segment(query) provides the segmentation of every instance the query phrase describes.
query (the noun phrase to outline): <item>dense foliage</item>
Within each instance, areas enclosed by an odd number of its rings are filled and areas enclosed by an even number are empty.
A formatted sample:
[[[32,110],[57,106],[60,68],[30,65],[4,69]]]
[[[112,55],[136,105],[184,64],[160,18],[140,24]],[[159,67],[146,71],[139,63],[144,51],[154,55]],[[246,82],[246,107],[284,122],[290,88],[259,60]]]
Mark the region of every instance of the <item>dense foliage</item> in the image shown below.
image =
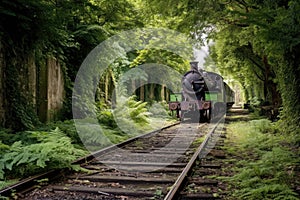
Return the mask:
[[[91,1],[87,0],[73,1],[47,1],[25,0],[7,1],[5,0],[1,2],[0,21],[0,30],[1,52],[3,57],[1,61],[4,65],[2,69],[5,75],[0,74],[4,80],[3,84],[6,89],[5,94],[6,98],[12,101],[5,101],[6,119],[4,126],[18,130],[31,129],[38,124],[38,118],[35,112],[39,106],[39,98],[36,103],[33,99],[32,88],[27,88],[24,91],[24,85],[31,80],[26,80],[26,73],[30,65],[37,65],[37,78],[39,78],[39,73],[42,69],[48,57],[54,57],[60,62],[63,67],[66,95],[65,102],[65,107],[62,114],[62,118],[71,118],[71,103],[72,83],[83,60],[90,51],[102,41],[114,34],[119,30],[129,29],[142,25],[134,16],[135,10],[131,3],[126,1]],[[27,61],[33,59],[33,63],[28,64]],[[37,88],[46,87],[38,84]]]
[[[84,153],[81,139],[100,148],[141,133],[160,120],[149,118],[154,115],[166,118],[165,104],[154,102],[165,100],[162,93],[169,94],[163,87],[152,84],[140,87],[131,97],[124,98],[118,108],[114,109],[113,92],[122,75],[133,68],[146,63],[157,63],[167,65],[183,74],[188,67],[188,61],[171,52],[153,48],[155,41],[149,41],[149,48],[120,54],[120,58],[110,65],[100,80],[95,97],[95,104],[89,105],[96,111],[97,119],[104,127],[102,136],[98,131],[87,130],[86,138],[79,138],[74,125],[73,121],[55,122],[42,126],[38,114],[41,101],[46,101],[32,91],[32,80],[39,79],[49,57],[55,58],[62,67],[65,91],[64,105],[60,116],[61,120],[72,119],[72,94],[74,81],[79,68],[88,53],[100,43],[116,33],[138,27],[163,27],[182,32],[195,39],[195,46],[203,44],[203,35],[214,42],[210,49],[210,68],[213,60],[224,77],[237,80],[243,88],[246,100],[250,100],[258,105],[269,105],[276,111],[281,110],[278,126],[284,136],[294,138],[294,141],[288,141],[289,145],[294,144],[299,145],[300,139],[299,127],[300,123],[300,2],[296,0],[277,0],[273,1],[241,0],[234,1],[228,0],[147,0],[57,0],[53,1],[43,0],[2,0],[0,6],[0,86],[6,90],[0,92],[5,111],[5,120],[1,121],[1,125],[8,129],[0,131],[0,180],[13,177],[15,175],[24,176],[51,168],[71,167],[71,161]],[[237,195],[252,195],[260,199],[259,194],[268,190],[281,192],[285,187],[279,189],[278,180],[287,184],[289,180],[283,179],[282,166],[271,166],[275,162],[282,162],[292,166],[294,161],[285,149],[278,145],[272,147],[260,145],[269,150],[265,152],[256,152],[262,160],[250,163],[256,170],[250,173],[247,167],[239,176],[247,177],[249,182],[239,182]],[[274,180],[274,184],[267,188],[259,187],[265,184],[264,180],[257,180],[257,175],[266,176]],[[261,143],[270,141],[271,135],[259,135]],[[253,191],[249,189],[252,180],[259,189]],[[37,83],[36,88],[47,91],[47,86]],[[32,66],[36,67],[35,75],[27,74]],[[148,80],[141,73],[136,81]],[[122,45],[116,44],[116,50],[123,52]],[[278,160],[272,154],[277,154],[286,159]],[[134,134],[130,135],[124,132],[133,130]],[[272,178],[268,170],[274,171]],[[182,51],[187,55],[191,52]],[[293,192],[286,195],[294,196]],[[260,98],[265,103],[260,104]]]
[[[26,176],[34,174],[38,172],[46,171],[50,169],[68,168],[77,169],[70,163],[77,158],[86,154],[84,150],[75,148],[71,143],[71,139],[62,132],[57,128],[49,132],[36,131],[34,132],[27,132],[26,136],[27,142],[18,141],[14,142],[11,146],[1,146],[5,151],[1,151],[0,158],[0,179],[3,179],[5,174],[5,177],[13,177]]]
[[[70,100],[72,82],[81,63],[90,50],[102,41],[119,31],[126,30],[134,27],[151,26],[172,28],[189,34],[200,41],[203,33],[215,41],[214,45],[211,49],[213,57],[222,74],[233,77],[240,82],[245,91],[246,99],[260,98],[277,108],[283,104],[283,117],[293,124],[299,125],[300,108],[299,97],[299,46],[299,2],[294,0],[284,1],[231,1],[225,2],[221,0],[211,2],[187,0],[179,2],[175,0],[161,1],[92,1],[88,0],[74,1],[39,1],[31,0],[27,1],[19,0],[13,2],[4,0],[1,5],[1,20],[0,35],[2,44],[7,50],[4,57],[8,67],[6,67],[7,93],[10,99],[14,99],[7,114],[12,122],[7,124],[16,128],[32,128],[37,122],[28,94],[24,94],[18,80],[14,78],[17,74],[21,75],[16,64],[25,59],[29,55],[33,55],[42,62],[43,57],[50,55],[57,57],[61,62],[65,63],[65,75],[67,97],[65,101],[64,117],[71,117]],[[127,67],[139,65],[150,60],[165,58],[167,64],[176,67],[182,61],[177,58],[171,62],[172,57],[169,53],[147,50],[133,52],[126,61],[134,62]],[[112,72],[123,73],[114,68]],[[115,78],[119,74],[112,74]]]
[[[299,161],[296,150],[285,145],[296,139],[292,137],[288,138],[278,134],[277,135],[278,129],[275,124],[265,119],[260,120],[253,120],[249,122],[239,122],[230,124],[227,128],[228,138],[229,136],[227,151],[233,156],[238,159],[229,160],[235,167],[232,169],[228,169],[233,171],[234,175],[224,178],[229,183],[232,193],[228,199],[291,199],[299,199],[298,194],[293,191],[298,183],[299,182],[297,168]]]
[[[10,183],[12,179],[16,179],[52,169],[68,168],[75,170],[81,170],[81,168],[71,163],[79,157],[86,155],[88,152],[86,148],[90,151],[95,151],[113,144],[118,143],[136,135],[150,131],[154,128],[159,128],[157,121],[162,121],[161,117],[167,117],[166,108],[157,106],[149,112],[145,102],[137,101],[135,95],[124,100],[122,106],[113,110],[100,104],[98,105],[97,114],[98,121],[101,126],[101,130],[95,130],[92,125],[86,126],[85,134],[79,136],[73,120],[53,122],[37,127],[35,131],[26,131],[15,133],[11,130],[7,129],[0,129],[0,189]],[[153,113],[158,120],[152,122],[155,118],[149,119]],[[90,123],[88,119],[84,119],[81,123]],[[115,117],[119,118],[116,123]]]
[[[211,50],[212,55],[220,72],[228,77],[232,77],[239,81],[245,92],[246,99],[250,100],[255,97],[259,99],[261,98],[277,109],[278,107],[283,106],[281,117],[293,127],[299,127],[300,121],[300,91],[299,82],[300,66],[299,62],[300,40],[299,36],[300,28],[299,24],[300,16],[300,5],[299,1],[292,0],[284,1],[280,0],[274,1],[256,1],[252,0],[230,1],[225,1],[221,0],[211,1],[199,0],[201,1],[187,0],[183,1],[173,0],[166,1],[148,1],[155,12],[168,16],[189,16],[180,22],[180,30],[185,31],[192,32],[195,38],[202,39],[201,35],[205,34],[215,42]]]

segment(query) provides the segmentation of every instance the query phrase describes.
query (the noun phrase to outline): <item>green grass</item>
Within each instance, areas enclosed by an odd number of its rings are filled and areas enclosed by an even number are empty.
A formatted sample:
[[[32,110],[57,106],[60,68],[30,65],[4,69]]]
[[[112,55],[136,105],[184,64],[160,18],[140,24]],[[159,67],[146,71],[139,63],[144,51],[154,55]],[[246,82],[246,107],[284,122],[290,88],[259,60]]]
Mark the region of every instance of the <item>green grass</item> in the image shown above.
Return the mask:
[[[8,180],[2,181],[0,179],[0,191],[3,187],[4,188],[10,185],[14,184],[18,182],[18,179],[10,179],[12,180]],[[1,200],[1,195],[0,198]]]
[[[237,161],[234,176],[225,178],[225,179],[230,185],[232,192],[227,199],[242,199],[253,200],[264,199],[268,200],[285,199],[299,199],[299,196],[292,190],[292,185],[298,182],[294,169],[300,162],[299,157],[289,146],[291,138],[286,139],[285,135],[281,134],[276,125],[265,119],[255,120],[247,122],[237,122],[229,124],[227,128],[228,145],[227,152],[242,158]]]

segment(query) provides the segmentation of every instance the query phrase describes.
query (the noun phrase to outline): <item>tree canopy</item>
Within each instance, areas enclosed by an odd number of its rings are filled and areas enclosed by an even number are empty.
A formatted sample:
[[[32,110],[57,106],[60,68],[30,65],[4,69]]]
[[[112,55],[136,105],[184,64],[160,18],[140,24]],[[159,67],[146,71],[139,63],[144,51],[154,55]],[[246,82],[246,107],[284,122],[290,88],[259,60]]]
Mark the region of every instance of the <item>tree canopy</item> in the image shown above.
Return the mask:
[[[138,27],[164,27],[185,33],[198,41],[195,45],[203,44],[203,35],[214,42],[209,51],[221,74],[238,80],[244,89],[247,99],[257,97],[262,99],[277,108],[283,106],[282,118],[286,118],[289,122],[299,125],[300,107],[299,71],[300,59],[298,55],[300,51],[300,28],[299,24],[300,16],[300,3],[296,0],[277,0],[273,1],[265,0],[261,1],[251,0],[215,0],[211,1],[201,0],[168,0],[164,1],[154,0],[150,1],[132,0],[97,1],[93,0],[70,0],[66,1],[58,0],[52,1],[20,0],[12,1],[4,0],[1,4],[0,16],[1,16],[0,36],[3,47],[7,49],[5,56],[7,64],[12,63],[15,58],[33,53],[37,58],[51,55],[60,59],[64,64],[64,71],[66,79],[67,102],[70,97],[73,82],[80,65],[87,54],[102,41],[119,32]],[[188,66],[178,58],[168,52],[146,49],[141,51],[131,52],[125,60],[127,64],[121,64],[123,71],[113,67],[110,74],[116,77],[125,70],[148,61],[160,60],[180,71]],[[19,86],[7,89],[14,93]],[[70,101],[66,107],[70,117]],[[11,116],[17,116],[21,113],[12,114],[16,111],[12,111]]]
[[[300,16],[300,5],[299,1],[293,0],[281,0],[271,1],[265,0],[261,1],[251,0],[226,1],[222,0],[207,1],[203,0],[197,1],[193,0],[177,1],[179,0],[157,1],[148,1],[151,6],[156,8],[156,11],[170,17],[188,15],[180,24],[180,30],[185,30],[193,36],[201,40],[201,35],[208,34],[208,38],[212,39],[214,42],[211,52],[216,64],[223,75],[231,76],[238,80],[244,88],[248,99],[258,96],[269,102],[275,107],[284,106],[281,117],[298,126],[300,122],[300,89],[299,85],[300,75],[299,57],[300,43],[300,28],[299,24]]]

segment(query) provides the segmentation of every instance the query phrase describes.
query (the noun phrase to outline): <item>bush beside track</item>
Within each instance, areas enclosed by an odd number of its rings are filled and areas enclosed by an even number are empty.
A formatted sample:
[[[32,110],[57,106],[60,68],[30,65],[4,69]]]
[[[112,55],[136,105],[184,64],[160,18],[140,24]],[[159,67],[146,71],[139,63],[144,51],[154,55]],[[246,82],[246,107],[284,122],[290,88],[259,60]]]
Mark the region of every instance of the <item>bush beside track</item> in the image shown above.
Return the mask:
[[[299,177],[300,173],[299,162],[300,164],[299,153],[299,149],[294,145],[295,137],[287,137],[281,134],[277,124],[265,119],[261,119],[257,120],[249,117],[249,115],[245,115],[245,110],[239,110],[242,112],[231,113],[227,121],[229,122],[226,127],[227,135],[224,148],[227,153],[226,167],[226,176],[220,178],[228,184],[227,199],[247,199],[251,200],[262,199],[299,199],[299,189],[300,182]]]

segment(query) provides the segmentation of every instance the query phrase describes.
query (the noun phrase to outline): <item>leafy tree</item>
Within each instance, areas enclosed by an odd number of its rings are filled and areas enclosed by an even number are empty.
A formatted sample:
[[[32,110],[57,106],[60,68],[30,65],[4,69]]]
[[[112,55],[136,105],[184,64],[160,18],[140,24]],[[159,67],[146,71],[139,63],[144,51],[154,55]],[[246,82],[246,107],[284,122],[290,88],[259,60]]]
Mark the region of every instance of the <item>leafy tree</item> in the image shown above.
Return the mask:
[[[21,81],[24,75],[20,72],[27,71],[28,65],[21,65],[29,58],[33,57],[37,66],[42,66],[45,61],[49,56],[57,58],[63,67],[66,91],[64,117],[71,118],[71,101],[72,85],[78,70],[82,62],[88,53],[101,42],[118,31],[142,25],[138,18],[135,17],[136,12],[133,6],[129,1],[113,0],[114,1],[72,0],[65,1],[61,0],[52,1],[40,0],[17,0],[12,2],[5,0],[1,2],[0,17],[0,37],[2,49],[5,49],[4,53],[5,67],[3,71],[6,73],[5,79],[6,96],[14,101],[10,102],[6,105],[7,113],[6,111],[7,118],[12,119],[7,122],[6,126],[16,129],[25,129],[32,128],[36,125],[38,120],[36,115],[32,96],[23,93]]]
[[[250,85],[250,81],[253,89],[260,86],[259,82],[262,81],[264,86],[263,91],[265,98],[272,100],[273,104],[280,104],[280,98],[276,91],[279,91],[282,99],[283,111],[282,117],[286,119],[289,123],[299,126],[300,120],[299,116],[300,111],[299,72],[299,53],[300,49],[299,42],[299,34],[300,30],[299,21],[300,5],[299,1],[293,0],[281,1],[283,0],[269,1],[265,0],[261,1],[249,0],[228,1],[220,0],[209,1],[201,0],[185,0],[184,2],[176,0],[156,1],[149,2],[159,13],[170,16],[176,14],[176,11],[182,11],[176,15],[183,15],[182,13],[188,13],[191,18],[187,18],[181,25],[189,31],[194,33],[195,37],[201,39],[202,34],[209,34],[209,37],[215,40],[217,44],[215,49],[217,62],[221,68],[238,78],[246,90]]]

